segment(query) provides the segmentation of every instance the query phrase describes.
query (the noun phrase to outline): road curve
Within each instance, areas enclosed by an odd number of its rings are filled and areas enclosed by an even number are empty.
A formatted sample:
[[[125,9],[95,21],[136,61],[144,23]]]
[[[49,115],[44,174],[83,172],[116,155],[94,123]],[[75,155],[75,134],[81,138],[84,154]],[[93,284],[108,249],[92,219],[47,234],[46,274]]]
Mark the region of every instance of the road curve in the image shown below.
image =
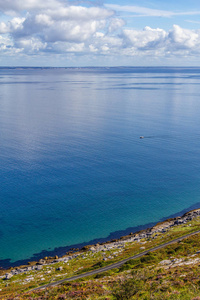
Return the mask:
[[[112,269],[117,268],[121,266],[128,261],[134,259],[139,258],[150,252],[160,249],[172,244],[180,241],[186,238],[196,234],[200,233],[200,230],[199,230],[197,231],[196,231],[170,241],[150,249],[135,255],[128,258],[112,264],[95,270],[89,271],[89,272],[78,275],[73,276],[69,278],[67,278],[54,282],[35,288],[28,291],[28,292],[35,291],[41,289],[43,289],[61,284],[65,282],[67,282],[83,278],[89,276],[101,273]]]

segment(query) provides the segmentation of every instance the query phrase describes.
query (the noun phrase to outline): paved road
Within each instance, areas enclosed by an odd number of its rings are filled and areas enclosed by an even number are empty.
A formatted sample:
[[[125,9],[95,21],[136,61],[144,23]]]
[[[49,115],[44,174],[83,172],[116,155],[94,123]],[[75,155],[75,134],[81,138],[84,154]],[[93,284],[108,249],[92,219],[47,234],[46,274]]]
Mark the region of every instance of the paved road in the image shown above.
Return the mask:
[[[83,278],[89,276],[101,273],[112,269],[117,268],[121,266],[129,260],[139,258],[150,252],[160,249],[172,244],[180,241],[186,238],[196,234],[200,233],[200,230],[194,232],[183,236],[179,238],[177,238],[173,240],[160,245],[153,248],[140,253],[135,255],[128,258],[112,264],[95,270],[85,273],[68,278],[64,279],[54,282],[32,289],[31,291],[35,291],[37,290],[46,288],[58,285],[62,283],[71,281]]]

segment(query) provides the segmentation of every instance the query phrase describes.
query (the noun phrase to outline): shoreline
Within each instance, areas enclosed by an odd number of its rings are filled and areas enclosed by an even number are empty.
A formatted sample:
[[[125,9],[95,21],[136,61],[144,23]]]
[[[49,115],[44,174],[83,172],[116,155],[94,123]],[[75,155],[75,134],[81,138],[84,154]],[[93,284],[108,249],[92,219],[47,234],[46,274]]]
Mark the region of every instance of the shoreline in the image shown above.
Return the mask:
[[[76,253],[59,258],[55,258],[51,260],[48,258],[41,260],[34,265],[22,266],[19,268],[12,268],[4,272],[0,272],[0,288],[3,298],[12,298],[21,297],[24,299],[28,297],[47,297],[64,296],[71,299],[75,296],[87,296],[92,297],[97,296],[99,300],[103,296],[111,296],[110,291],[115,291],[117,286],[121,287],[121,282],[132,277],[137,279],[145,272],[148,278],[147,285],[150,298],[152,294],[151,286],[155,286],[155,292],[158,292],[157,286],[161,284],[167,296],[172,292],[171,288],[171,280],[175,281],[172,287],[177,289],[176,295],[180,288],[176,283],[179,279],[183,288],[185,294],[185,278],[189,284],[188,295],[191,296],[190,289],[194,290],[194,284],[198,284],[198,269],[200,261],[200,208],[188,212],[181,216],[159,223],[151,228],[129,235],[118,240],[101,244],[91,245],[84,249]],[[166,292],[166,280],[168,283],[169,291]],[[72,282],[78,279],[82,282]],[[197,294],[195,289],[193,296]]]
[[[0,267],[0,273],[5,273],[6,270],[23,270],[24,272],[28,269],[32,268],[33,269],[37,269],[38,267],[42,267],[42,265],[55,263],[61,261],[63,261],[74,258],[74,256],[79,255],[79,254],[89,250],[96,252],[96,251],[100,251],[104,248],[110,249],[114,247],[123,246],[123,244],[129,242],[138,241],[143,238],[151,238],[152,235],[156,233],[164,233],[170,228],[178,225],[187,223],[188,221],[193,219],[196,217],[200,216],[200,208],[190,210],[179,216],[174,217],[165,219],[153,224],[152,226],[139,230],[135,232],[130,232],[126,235],[122,235],[121,237],[114,239],[109,240],[102,242],[98,242],[98,240],[93,243],[86,243],[82,244],[82,247],[70,249],[71,250],[59,256],[57,255],[53,256],[46,256],[44,255],[38,259],[32,260],[20,261],[23,263],[15,264],[11,264],[6,267]]]

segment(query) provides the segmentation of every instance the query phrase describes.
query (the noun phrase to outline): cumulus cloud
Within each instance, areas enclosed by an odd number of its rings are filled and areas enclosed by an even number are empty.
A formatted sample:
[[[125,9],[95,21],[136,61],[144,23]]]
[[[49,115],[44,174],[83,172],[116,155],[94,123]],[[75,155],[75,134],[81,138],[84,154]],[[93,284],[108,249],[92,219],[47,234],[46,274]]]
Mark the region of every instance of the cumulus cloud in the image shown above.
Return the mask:
[[[177,25],[175,25],[174,24],[172,32],[171,30],[169,34],[169,39],[171,44],[174,48],[193,49],[198,48],[200,44],[200,30],[192,30],[184,29]]]
[[[23,28],[23,25],[22,25],[25,20],[25,18],[13,18],[12,20],[6,23],[5,22],[1,22],[0,25],[0,34],[14,32],[18,30]]]
[[[0,34],[8,33],[10,31],[8,25],[3,22],[1,22],[0,25]]]
[[[145,27],[144,30],[123,30],[124,52],[130,55],[136,55],[137,52],[144,55],[150,50],[152,54],[165,56],[166,55],[179,55],[181,50],[181,55],[191,55],[195,52],[200,54],[200,30],[192,30],[184,29],[177,25],[173,25],[173,29],[167,32],[161,28],[153,29],[149,27]]]
[[[24,37],[29,36],[39,37],[43,40],[51,42],[62,41],[81,42],[89,38],[97,31],[105,28],[110,17],[113,16],[114,12],[103,8],[93,7],[92,8],[69,6],[71,7],[64,7],[61,9],[57,8],[56,10],[46,9],[44,13],[28,13],[26,18],[19,20],[19,26],[14,26],[14,23],[16,23],[17,18],[14,19],[6,24],[4,23],[0,24],[0,32],[3,33],[10,32],[15,39]],[[119,27],[120,20],[117,20],[115,23],[112,21],[110,27]]]
[[[61,41],[74,42],[80,43],[81,42],[86,41],[91,38],[96,31],[105,27],[105,21],[103,20],[101,21],[92,21],[84,22],[80,24],[75,23],[77,22],[69,21],[65,21],[57,22],[52,26],[46,30],[44,31],[44,35],[43,39],[46,41],[51,42]]]
[[[54,18],[56,20],[61,19],[74,20],[81,21],[94,20],[98,20],[105,19],[113,15],[114,15],[114,11],[98,7],[89,7],[89,8],[78,6],[70,6],[68,7],[63,7],[53,10],[50,9],[46,10],[47,14]]]
[[[164,44],[166,41],[168,36],[167,32],[162,29],[156,28],[158,29],[153,29],[147,26],[148,27],[145,27],[143,31],[137,30],[124,30],[123,32],[123,36],[125,47],[129,47],[131,46],[141,50],[147,48],[154,48]]]
[[[23,39],[23,38],[18,40],[15,46],[22,51],[31,52],[37,52],[46,48],[47,46],[47,44],[42,42],[38,39],[37,38]]]
[[[43,26],[52,26],[54,23],[53,19],[51,18],[52,17],[46,14],[39,14],[35,16],[35,23],[40,25]]]
[[[109,33],[110,33],[122,28],[125,24],[125,21],[121,19],[117,18],[112,18],[114,19],[111,19],[108,29]]]
[[[13,43],[11,42],[9,38],[5,37],[4,37],[0,35],[0,51],[2,52],[6,51],[9,52],[9,48],[10,50],[13,46]]]
[[[0,11],[6,13],[15,12],[15,13],[26,10],[28,11],[31,10],[46,9],[47,7],[49,8],[54,9],[59,6],[61,6],[61,4],[59,1],[53,0],[49,0],[45,1],[37,0],[0,0]]]
[[[196,53],[200,53],[200,30],[190,30],[182,28],[175,24],[172,29],[168,31],[161,28],[153,28],[146,26],[143,30],[129,29],[125,28],[125,21],[115,14],[114,9],[122,9],[139,14],[153,15],[169,17],[173,12],[160,11],[133,6],[130,7],[109,5],[105,7],[92,6],[70,5],[69,2],[60,0],[49,0],[45,3],[40,0],[0,0],[0,10],[4,12],[14,11],[19,16],[11,17],[9,21],[0,23],[0,51],[12,53],[19,52],[26,55],[45,53],[67,54],[65,53],[82,54],[99,55],[134,56],[138,55],[143,56],[150,54],[154,56],[163,56],[190,55]]]

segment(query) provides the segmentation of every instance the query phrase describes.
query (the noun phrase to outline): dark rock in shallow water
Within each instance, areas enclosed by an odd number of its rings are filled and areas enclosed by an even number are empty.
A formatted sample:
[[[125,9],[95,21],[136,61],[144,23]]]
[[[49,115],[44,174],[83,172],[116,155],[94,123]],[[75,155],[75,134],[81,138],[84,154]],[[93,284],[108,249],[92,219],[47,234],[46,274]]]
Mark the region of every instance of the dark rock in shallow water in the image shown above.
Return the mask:
[[[42,259],[40,259],[38,263],[36,263],[42,265],[46,263],[46,261]]]

